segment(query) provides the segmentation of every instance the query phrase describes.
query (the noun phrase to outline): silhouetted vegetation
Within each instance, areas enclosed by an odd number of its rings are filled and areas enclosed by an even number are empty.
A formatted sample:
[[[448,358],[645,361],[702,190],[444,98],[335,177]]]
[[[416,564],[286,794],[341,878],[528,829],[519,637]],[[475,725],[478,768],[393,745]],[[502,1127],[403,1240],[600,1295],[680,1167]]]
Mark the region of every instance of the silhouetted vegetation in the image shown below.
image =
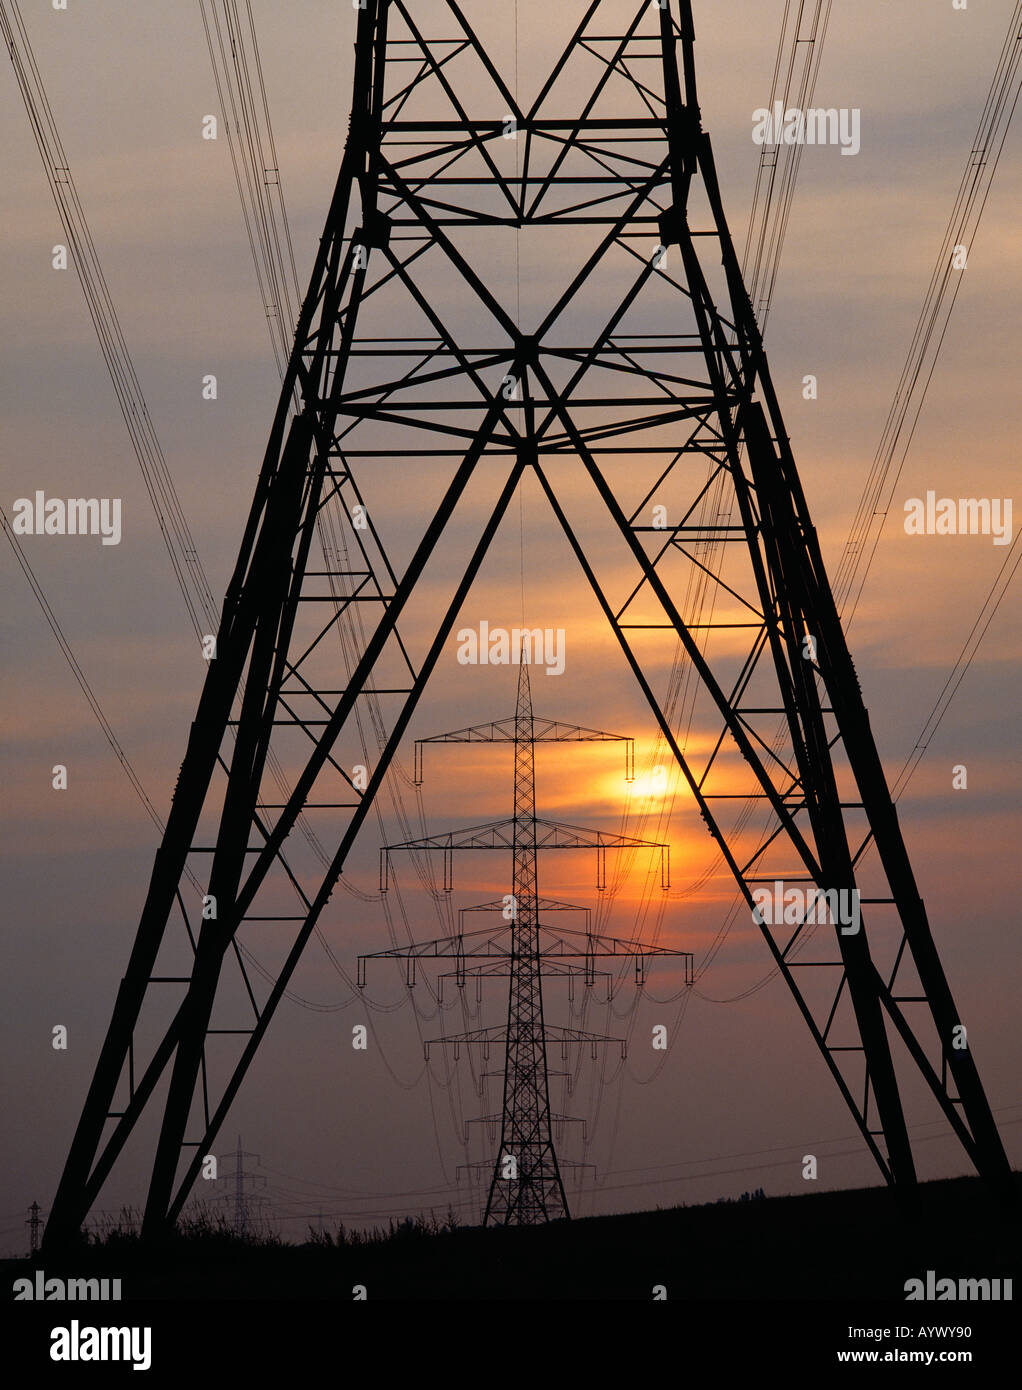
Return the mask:
[[[454,1213],[411,1216],[367,1229],[308,1229],[304,1239],[292,1244],[273,1231],[235,1231],[223,1208],[198,1208],[183,1219],[174,1234],[157,1242],[141,1240],[139,1213],[128,1210],[95,1226],[77,1249],[40,1258],[47,1275],[121,1277],[125,1299],[353,1299],[364,1288],[371,1299],[651,1299],[654,1287],[665,1286],[669,1299],[879,1299],[904,1301],[904,1282],[932,1270],[951,1277],[1019,1278],[1020,1219],[997,1203],[977,1179],[961,1178],[923,1184],[915,1213],[900,1206],[890,1190],[879,1188],[769,1198],[756,1191],[732,1201],[554,1223],[536,1228],[485,1229],[459,1225]],[[28,1271],[29,1261],[4,1262],[8,1280]]]

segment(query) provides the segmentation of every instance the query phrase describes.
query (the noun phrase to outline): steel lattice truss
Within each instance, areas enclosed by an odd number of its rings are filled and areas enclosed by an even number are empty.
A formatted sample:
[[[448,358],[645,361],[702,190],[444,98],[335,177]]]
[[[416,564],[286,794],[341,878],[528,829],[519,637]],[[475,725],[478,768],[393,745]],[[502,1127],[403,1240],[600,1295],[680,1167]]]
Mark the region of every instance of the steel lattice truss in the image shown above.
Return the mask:
[[[416,961],[454,958],[456,987],[464,989],[467,979],[509,979],[507,1018],[504,1029],[480,1028],[426,1042],[425,1057],[436,1043],[453,1048],[456,1060],[462,1047],[481,1046],[485,1062],[493,1046],[503,1045],[503,1112],[474,1121],[500,1128],[500,1143],[484,1214],[484,1224],[530,1225],[568,1217],[568,1206],[551,1126],[571,1118],[550,1112],[547,1043],[557,1041],[566,1060],[569,1047],[588,1043],[594,1054],[600,1045],[617,1041],[626,1056],[625,1041],[544,1022],[543,977],[582,978],[586,987],[594,984],[598,973],[610,977],[594,968],[598,957],[635,958],[637,984],[643,984],[648,959],[683,959],[686,984],[692,983],[692,954],[592,933],[590,910],[539,897],[539,849],[596,849],[598,891],[606,886],[605,849],[647,848],[660,853],[662,888],[669,888],[665,844],[554,823],[537,817],[535,800],[535,745],[540,742],[624,742],[628,777],[634,764],[632,739],[534,716],[526,644],[522,645],[515,717],[416,741],[416,767],[421,770],[423,744],[514,743],[514,815],[508,820],[383,847],[381,887],[392,851],[444,851],[444,890],[453,889],[453,850],[506,849],[512,852],[512,893],[507,900],[461,910],[461,929],[455,936],[373,953],[359,958],[359,985],[364,985],[366,958],[405,958],[409,986],[414,985]],[[464,913],[500,909],[510,926],[464,934]],[[549,911],[584,911],[586,932],[567,929],[551,932],[544,919]],[[500,963],[476,965],[476,959],[495,957]]]
[[[1001,1182],[1009,1170],[928,926],[843,635],[723,211],[709,140],[700,123],[688,0],[592,0],[565,45],[550,45],[547,76],[528,100],[516,98],[505,53],[485,40],[489,6],[436,0],[368,0],[358,16],[350,131],[216,643],[130,961],[48,1226],[48,1240],[64,1239],[82,1221],[161,1078],[170,1073],[144,1225],[151,1233],[176,1218],[333,889],[523,474],[535,477],[675,761],[682,784],[751,911],[757,887],[779,881],[861,893],[862,929],[846,934],[803,919],[761,924],[766,944],[885,1179],[911,1189],[915,1176],[898,1072],[932,1095],[978,1170]],[[268,991],[247,977],[242,946],[270,920],[289,941]],[[517,309],[516,257],[549,288],[546,311],[525,325]],[[676,688],[663,690],[663,653],[686,678],[692,726],[717,732],[684,746]],[[164,969],[170,921],[190,941],[187,968]],[[425,578],[441,599],[427,629],[411,602]],[[214,1077],[206,1055],[212,1035],[238,1049]],[[205,883],[218,915],[204,920],[186,875]],[[372,751],[367,786],[352,785],[368,737]]]

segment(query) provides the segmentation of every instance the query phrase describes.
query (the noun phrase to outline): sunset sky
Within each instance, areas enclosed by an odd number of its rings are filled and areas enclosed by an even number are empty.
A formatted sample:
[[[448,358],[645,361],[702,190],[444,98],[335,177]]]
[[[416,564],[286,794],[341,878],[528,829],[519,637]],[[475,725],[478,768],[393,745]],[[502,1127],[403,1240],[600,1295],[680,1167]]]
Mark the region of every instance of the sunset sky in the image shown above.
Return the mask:
[[[588,1120],[556,1134],[562,1157],[591,1164],[567,1190],[578,1215],[803,1189],[802,1155],[820,1157],[820,1189],[875,1183],[877,1172],[754,925],[743,912],[709,958],[735,893],[690,799],[679,793],[666,817],[648,709],[535,482],[516,499],[458,623],[565,629],[564,675],[531,674],[536,714],[635,737],[638,781],[626,786],[620,746],[573,745],[537,749],[537,814],[671,842],[671,894],[644,891],[648,857],[625,863],[612,908],[600,908],[600,930],[626,937],[638,929],[696,957],[696,989],[685,991],[676,968],[656,968],[641,999],[624,970],[610,1006],[594,1000],[584,1027],[630,1041],[626,1062],[609,1047],[604,1071],[584,1060],[570,1098],[553,1083],[553,1109]],[[22,11],[147,404],[218,602],[233,567],[279,390],[225,142],[201,140],[202,116],[219,109],[198,7],[21,0]],[[1013,0],[952,9],[950,0],[834,0],[814,105],[861,109],[861,151],[806,148],[766,338],[773,379],[826,562],[834,574],[876,449],[1004,37]],[[5,1129],[0,1148],[2,1250],[20,1253],[29,1202],[49,1207],[129,952],[159,839],[87,706],[5,542],[3,829]],[[23,547],[104,710],[156,809],[165,817],[205,673],[74,273],[51,269],[51,247],[64,239],[10,64],[0,83],[5,155],[0,272],[3,509],[32,494],[123,498],[123,538],[25,536]],[[480,1099],[464,1059],[448,1079],[438,1051],[425,1072],[421,1040],[466,1027],[456,1006],[439,1018],[425,989],[413,1014],[396,967],[371,966],[367,1001],[352,994],[320,942],[311,943],[291,988],[306,1003],[283,1003],[219,1138],[221,1156],[237,1143],[261,1157],[269,1215],[293,1238],[320,1212],[349,1224],[453,1204],[466,1222],[478,1219],[478,1197],[457,1166],[493,1157],[479,1125],[464,1145],[464,1122],[499,1107],[499,1086]],[[1018,498],[1018,309],[1022,284],[1020,136],[1013,125],[849,641],[889,782],[909,756],[1007,552],[988,536],[907,536],[900,519],[913,496]],[[1021,652],[1018,589],[1011,588],[898,810],[946,972],[1013,1164],[1022,1158],[1017,917],[1022,759],[1017,736]],[[331,0],[252,1],[300,281],[304,292],[347,131],[355,10]],[[767,103],[782,0],[695,0],[699,93],[733,237],[742,251],[759,155],[751,113]],[[429,749],[421,805],[432,832],[511,815],[511,750]],[[389,805],[384,828],[371,818],[322,929],[330,954],[353,978],[357,954],[391,945],[377,884],[379,844],[405,838]],[[513,714],[517,668],[459,666],[452,638],[412,723],[415,738]],[[966,1172],[967,1159],[911,1085],[905,1091],[921,1175]],[[570,247],[522,253],[521,318],[538,319],[572,266]],[[518,73],[534,87],[555,58],[547,5],[517,0]],[[450,913],[507,893],[508,863],[491,854],[459,858]],[[103,1211],[143,1201],[155,1116],[148,1115],[102,1196]],[[387,911],[418,940],[441,935],[443,918],[401,861]],[[540,892],[597,907],[592,855],[543,856]],[[398,544],[431,503],[436,480],[411,476],[389,487]],[[514,54],[514,13],[489,17],[502,62]],[[564,986],[549,985],[547,1020],[567,1020]],[[649,1049],[650,1028],[665,1023],[673,1043],[667,1055]],[[371,1022],[369,1053],[351,1050],[351,1027]],[[487,1022],[502,1018],[502,987],[489,985]],[[716,731],[694,723],[689,748],[710,747]],[[204,374],[218,376],[218,401],[201,400]],[[492,266],[494,284],[510,292],[509,262]],[[53,765],[68,766],[68,790],[52,790]],[[67,1052],[50,1047],[55,1024],[69,1028]],[[952,790],[952,767],[967,765],[968,789]],[[818,377],[819,399],[803,400],[804,375]]]

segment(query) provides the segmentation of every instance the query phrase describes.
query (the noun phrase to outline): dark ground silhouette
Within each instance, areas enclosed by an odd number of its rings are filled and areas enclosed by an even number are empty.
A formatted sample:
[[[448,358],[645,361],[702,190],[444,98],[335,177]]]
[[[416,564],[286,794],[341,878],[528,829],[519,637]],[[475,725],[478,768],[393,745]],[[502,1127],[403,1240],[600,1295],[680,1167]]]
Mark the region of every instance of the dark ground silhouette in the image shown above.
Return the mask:
[[[591,1218],[527,1229],[450,1228],[443,1218],[419,1218],[367,1234],[342,1230],[294,1244],[237,1236],[211,1220],[198,1220],[187,1232],[156,1248],[116,1230],[59,1258],[50,1253],[36,1261],[48,1275],[121,1277],[124,1299],[352,1299],[355,1286],[364,1285],[369,1299],[653,1299],[656,1286],[664,1286],[668,1300],[863,1299],[905,1301],[905,1282],[934,1270],[936,1278],[1013,1279],[1020,1292],[1020,1218],[993,1201],[977,1178],[958,1178],[923,1184],[917,1218],[902,1213],[887,1188],[875,1188],[731,1202]],[[32,1273],[32,1263],[5,1260],[3,1274],[8,1300],[14,1279]]]

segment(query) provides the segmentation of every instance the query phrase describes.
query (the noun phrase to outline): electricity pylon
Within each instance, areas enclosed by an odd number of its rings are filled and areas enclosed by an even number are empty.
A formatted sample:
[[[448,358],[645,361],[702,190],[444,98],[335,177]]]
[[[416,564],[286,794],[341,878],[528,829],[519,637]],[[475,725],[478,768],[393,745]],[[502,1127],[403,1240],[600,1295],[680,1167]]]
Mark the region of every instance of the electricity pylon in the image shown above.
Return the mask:
[[[241,1137],[239,1134],[236,1149],[231,1153],[235,1166],[231,1175],[233,1190],[231,1197],[232,1211],[232,1229],[236,1235],[245,1236],[251,1233],[253,1224],[253,1206],[261,1204],[265,1199],[254,1195],[253,1190],[256,1186],[265,1185],[265,1178],[246,1172],[244,1165],[244,1159],[253,1158],[259,1161],[259,1156],[243,1150]],[[246,1189],[246,1178],[249,1185]]]
[[[591,0],[563,44],[554,38],[561,11],[544,13],[550,68],[527,98],[510,82],[504,7],[417,0],[367,0],[358,17],[350,129],[263,463],[134,945],[46,1229],[47,1243],[73,1236],[168,1071],[143,1227],[151,1236],[176,1219],[343,869],[510,502],[527,472],[537,483],[646,702],[688,794],[750,913],[758,887],[778,881],[845,895],[858,891],[865,910],[856,930],[821,931],[809,915],[754,921],[885,1181],[910,1191],[917,1182],[898,1072],[922,1084],[978,1170],[1006,1192],[1011,1174],[971,1051],[975,1036],[956,1011],[907,855],[724,214],[710,143],[700,123],[690,0]],[[255,993],[241,946],[270,920],[287,944],[267,992]],[[515,243],[544,270],[543,307],[526,324],[518,310]],[[439,601],[435,622],[412,621],[410,601],[426,575]],[[189,954],[185,969],[160,969],[179,913]],[[585,542],[575,519],[591,503],[603,518],[600,545]],[[368,767],[363,739],[368,715],[378,741]],[[206,1052],[215,1035],[220,1075]]]
[[[569,1117],[551,1115],[546,1042],[558,1041],[562,1049],[587,1044],[592,1048],[621,1041],[577,1029],[544,1024],[543,975],[582,976],[587,988],[595,984],[597,958],[635,958],[637,983],[641,985],[650,958],[682,958],[687,985],[692,983],[692,954],[663,947],[642,945],[592,933],[589,916],[584,934],[564,928],[552,933],[542,920],[550,910],[572,910],[571,905],[539,898],[538,849],[586,849],[596,851],[596,889],[606,888],[606,849],[648,849],[659,852],[661,887],[669,888],[669,845],[536,818],[535,745],[539,742],[625,742],[627,777],[635,765],[632,739],[533,715],[527,646],[522,646],[515,717],[416,741],[416,777],[421,779],[423,746],[435,744],[514,744],[514,818],[383,847],[381,854],[381,886],[385,888],[390,855],[396,850],[444,852],[444,889],[453,889],[453,851],[504,848],[512,852],[512,894],[489,907],[500,910],[511,926],[450,937],[360,956],[358,983],[363,984],[367,959],[402,958],[409,962],[408,982],[413,985],[415,961],[455,957],[457,986],[464,988],[469,975],[509,978],[507,1023],[504,1029],[486,1028],[433,1040],[430,1045],[504,1047],[502,1113],[481,1118],[484,1124],[500,1119],[500,1140],[484,1214],[484,1225],[533,1225],[570,1215],[552,1133],[552,1117],[564,1123]],[[485,966],[466,963],[484,957]]]
[[[30,1215],[26,1222],[30,1228],[30,1257],[34,1257],[37,1253],[39,1248],[39,1234],[42,1223],[39,1204],[34,1201],[29,1208]]]

